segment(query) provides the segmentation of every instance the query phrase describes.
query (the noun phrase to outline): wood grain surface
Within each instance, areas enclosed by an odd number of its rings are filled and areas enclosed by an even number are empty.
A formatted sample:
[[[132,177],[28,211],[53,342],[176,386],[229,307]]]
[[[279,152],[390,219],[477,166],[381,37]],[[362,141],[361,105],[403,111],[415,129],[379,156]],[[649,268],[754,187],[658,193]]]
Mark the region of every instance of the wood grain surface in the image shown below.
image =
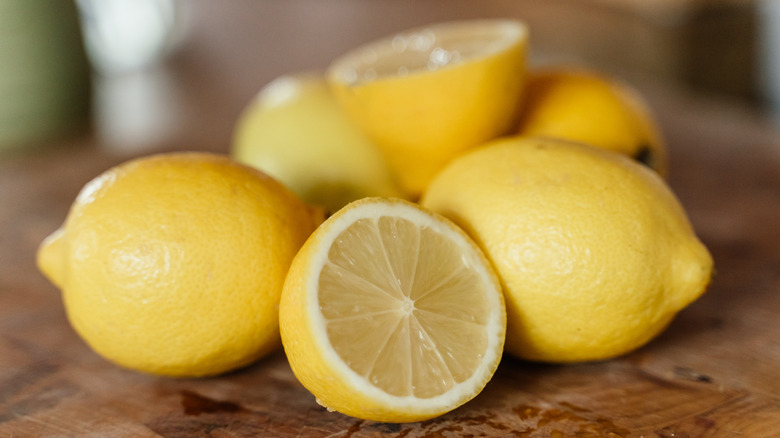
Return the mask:
[[[60,224],[80,188],[100,172],[131,157],[170,150],[204,150],[228,153],[234,120],[259,87],[277,75],[291,71],[322,68],[333,55],[366,39],[426,22],[477,16],[511,16],[528,19],[532,27],[587,34],[578,20],[595,20],[557,2],[486,2],[479,7],[470,2],[364,2],[339,0],[328,4],[313,2],[191,2],[190,31],[180,50],[155,71],[100,79],[95,130],[0,157],[0,437],[78,436],[111,437],[479,437],[780,437],[780,150],[780,127],[763,112],[740,103],[695,94],[638,72],[626,74],[648,98],[658,116],[671,151],[671,185],[686,208],[697,231],[714,256],[717,273],[707,294],[681,313],[660,337],[631,355],[604,362],[562,366],[528,363],[505,356],[494,378],[475,400],[448,414],[422,423],[386,424],[364,421],[325,411],[294,378],[281,351],[250,366],[224,376],[202,379],[167,379],[124,370],[97,356],[76,336],[66,318],[58,290],[40,275],[33,260],[40,241]],[[140,104],[142,114],[157,114],[134,136],[116,124],[135,116]],[[625,28],[613,9],[604,12],[600,35]],[[535,57],[554,58],[557,52],[548,30]],[[156,90],[139,101],[139,83]],[[623,74],[625,66],[603,65],[605,69]],[[577,39],[570,33],[560,38]]]

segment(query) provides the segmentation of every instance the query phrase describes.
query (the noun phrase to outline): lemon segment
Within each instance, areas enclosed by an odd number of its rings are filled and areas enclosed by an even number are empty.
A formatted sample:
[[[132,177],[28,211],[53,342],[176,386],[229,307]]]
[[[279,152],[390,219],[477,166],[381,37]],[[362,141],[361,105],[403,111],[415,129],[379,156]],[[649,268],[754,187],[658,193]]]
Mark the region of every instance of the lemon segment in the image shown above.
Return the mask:
[[[522,22],[508,20],[475,20],[439,24],[412,30],[372,42],[348,52],[333,62],[328,69],[327,78],[338,100],[350,115],[380,147],[402,186],[411,197],[417,197],[440,168],[461,151],[492,138],[509,133],[515,127],[520,108],[525,77],[528,30]]]
[[[230,156],[238,161],[260,169],[284,184],[308,204],[319,205],[334,213],[349,202],[368,196],[402,196],[401,192],[394,181],[389,168],[379,150],[346,115],[336,102],[322,75],[314,73],[298,73],[279,77],[268,83],[246,107],[236,125]]]
[[[548,67],[529,70],[524,106],[517,131],[522,136],[548,137],[581,142],[627,155],[657,171],[665,177],[668,173],[668,155],[661,131],[649,106],[637,90],[628,84],[609,77],[598,72],[581,69],[558,67]]]
[[[418,421],[443,414],[461,405],[478,394],[493,374],[501,357],[505,333],[505,308],[499,284],[487,261],[476,246],[463,232],[448,221],[406,201],[368,198],[349,205],[328,219],[310,238],[293,261],[284,289],[280,306],[280,321],[283,345],[293,371],[302,384],[314,394],[321,405],[354,417],[385,422]]]
[[[505,295],[508,318],[506,350],[519,358],[550,362],[572,362],[600,360],[622,355],[642,346],[659,334],[677,313],[704,293],[712,275],[713,261],[706,247],[698,240],[679,201],[658,174],[623,155],[587,145],[550,139],[508,138],[489,143],[454,160],[435,178],[421,200],[421,204],[458,224],[479,244],[500,277]]]
[[[110,169],[86,184],[74,202],[62,227],[41,243],[38,253],[38,268],[60,288],[68,319],[75,330],[96,353],[123,367],[154,374],[173,376],[202,376],[219,374],[249,364],[280,346],[278,304],[284,280],[292,258],[321,219],[286,188],[260,171],[211,153],[172,153],[137,158]]]

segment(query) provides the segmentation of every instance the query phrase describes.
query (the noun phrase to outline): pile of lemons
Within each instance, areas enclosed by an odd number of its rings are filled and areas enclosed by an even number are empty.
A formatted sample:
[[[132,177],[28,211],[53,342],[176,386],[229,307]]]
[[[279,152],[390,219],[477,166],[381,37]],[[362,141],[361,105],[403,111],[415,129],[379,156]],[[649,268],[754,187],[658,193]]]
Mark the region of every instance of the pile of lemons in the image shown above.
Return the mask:
[[[527,67],[528,29],[516,20],[478,20],[437,24],[400,33],[357,48],[336,59],[323,74],[294,74],[281,77],[265,86],[238,120],[231,157],[202,153],[170,153],[138,158],[108,170],[82,188],[63,225],[39,247],[38,266],[62,290],[66,311],[74,328],[97,353],[124,367],[167,376],[213,376],[254,362],[282,344],[293,373],[324,407],[360,418],[388,422],[419,421],[446,413],[476,396],[491,378],[505,352],[522,359],[554,363],[604,360],[632,352],[658,335],[678,312],[706,291],[713,269],[712,257],[695,234],[680,203],[664,180],[668,165],[665,147],[646,104],[630,87],[593,72],[574,69],[536,69]]]

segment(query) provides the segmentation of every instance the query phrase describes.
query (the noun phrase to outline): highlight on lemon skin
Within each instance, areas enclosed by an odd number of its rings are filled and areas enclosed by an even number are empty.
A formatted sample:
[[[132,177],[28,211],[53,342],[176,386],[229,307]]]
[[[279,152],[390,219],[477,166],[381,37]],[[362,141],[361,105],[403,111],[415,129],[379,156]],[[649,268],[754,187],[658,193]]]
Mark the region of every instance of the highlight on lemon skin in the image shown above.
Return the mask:
[[[74,329],[95,352],[121,366],[138,371],[169,376],[203,376],[220,374],[249,364],[280,346],[277,308],[284,278],[292,258],[321,218],[278,182],[252,168],[211,153],[171,153],[138,158],[109,169],[88,183],[77,196],[62,227],[41,243],[37,256],[38,268],[61,290],[67,316]]]
[[[704,244],[697,237],[682,206],[664,180],[657,173],[619,153],[577,143],[549,139],[509,137],[489,143],[454,160],[433,180],[420,203],[458,224],[480,245],[501,279],[506,301],[508,321],[506,351],[522,359],[559,363],[601,360],[623,355],[643,346],[664,330],[673,317],[705,292],[712,274],[713,260]]]
[[[522,96],[526,65],[528,31],[524,23],[512,20],[472,20],[436,24],[403,32],[365,44],[346,53],[332,62],[327,71],[327,79],[337,99],[350,116],[382,150],[397,179],[409,197],[417,198],[436,172],[453,157],[464,150],[492,138],[510,133],[516,125]]]
[[[495,372],[502,354],[505,334],[505,306],[498,281],[489,264],[473,241],[460,229],[447,220],[406,201],[377,198],[368,198],[350,204],[329,218],[315,231],[295,257],[285,283],[280,306],[280,324],[284,349],[294,374],[322,406],[354,417],[383,422],[406,422],[419,421],[441,415],[462,405],[479,393]]]
[[[581,142],[627,155],[655,170],[664,177],[668,175],[668,154],[661,130],[649,105],[638,91],[631,85],[600,72],[579,67],[549,66],[529,69],[524,105],[516,132],[523,136],[547,137]]]

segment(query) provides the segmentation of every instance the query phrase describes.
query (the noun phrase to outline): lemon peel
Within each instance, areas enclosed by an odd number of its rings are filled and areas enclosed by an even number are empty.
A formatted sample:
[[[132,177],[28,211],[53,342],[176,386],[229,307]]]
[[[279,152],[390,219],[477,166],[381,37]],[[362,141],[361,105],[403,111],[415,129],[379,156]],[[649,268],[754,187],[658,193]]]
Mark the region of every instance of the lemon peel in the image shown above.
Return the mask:
[[[68,318],[76,332],[100,355],[121,366],[149,373],[172,376],[202,376],[219,374],[249,364],[280,346],[277,305],[290,261],[321,218],[281,184],[258,171],[218,155],[203,153],[169,153],[137,158],[105,171],[85,186],[72,205],[64,224],[40,245],[37,256],[38,267],[61,291]]]
[[[557,140],[533,138],[509,138],[497,140],[457,158],[438,175],[421,199],[421,204],[458,224],[478,243],[492,263],[501,280],[507,304],[508,322],[506,350],[523,359],[553,362],[572,362],[600,360],[623,355],[645,344],[659,334],[679,311],[704,293],[712,275],[713,258],[695,234],[679,201],[663,179],[655,172],[621,154],[581,144]]]

